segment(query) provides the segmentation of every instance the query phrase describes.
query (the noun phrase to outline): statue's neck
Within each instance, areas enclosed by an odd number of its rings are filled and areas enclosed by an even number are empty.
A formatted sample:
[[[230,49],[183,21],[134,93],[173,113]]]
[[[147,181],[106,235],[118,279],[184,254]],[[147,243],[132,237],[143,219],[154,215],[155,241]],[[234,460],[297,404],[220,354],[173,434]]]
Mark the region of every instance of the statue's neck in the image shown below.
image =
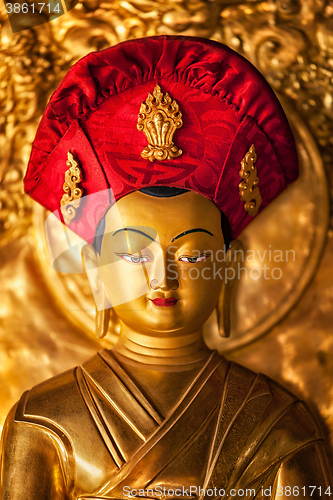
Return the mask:
[[[172,365],[176,366],[194,363],[206,357],[210,351],[205,345],[202,338],[202,329],[187,335],[181,336],[163,336],[155,337],[136,332],[122,324],[121,334],[119,340],[115,346],[114,351],[128,358],[145,364],[154,365]]]

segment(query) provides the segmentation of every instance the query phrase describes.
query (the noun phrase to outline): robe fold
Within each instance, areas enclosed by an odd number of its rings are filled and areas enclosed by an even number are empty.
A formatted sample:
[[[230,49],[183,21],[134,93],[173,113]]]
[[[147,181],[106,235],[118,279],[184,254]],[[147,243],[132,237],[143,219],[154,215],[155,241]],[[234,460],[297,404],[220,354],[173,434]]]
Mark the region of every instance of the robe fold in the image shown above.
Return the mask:
[[[141,498],[219,499],[260,498],[330,498],[323,494],[330,484],[320,432],[306,406],[278,384],[261,374],[257,374],[225,359],[214,351],[164,419],[154,407],[153,401],[149,401],[111,352],[104,350],[80,366],[42,383],[24,394],[8,416],[2,437],[1,499],[12,500],[70,500]],[[288,487],[294,492],[291,496]]]

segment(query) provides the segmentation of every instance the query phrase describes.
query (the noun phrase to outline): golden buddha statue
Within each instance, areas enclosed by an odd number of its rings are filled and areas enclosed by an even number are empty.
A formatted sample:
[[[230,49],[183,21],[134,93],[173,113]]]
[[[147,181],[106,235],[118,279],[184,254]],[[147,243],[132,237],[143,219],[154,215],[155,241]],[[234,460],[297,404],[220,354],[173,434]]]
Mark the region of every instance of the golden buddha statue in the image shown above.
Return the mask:
[[[229,335],[228,303],[233,282],[225,270],[238,267],[236,234],[296,176],[294,146],[285,117],[272,93],[253,67],[229,49],[206,40],[177,37],[159,37],[128,42],[99,53],[92,53],[74,67],[51,99],[34,142],[25,189],[88,242],[81,251],[97,305],[96,323],[98,336],[104,335],[109,327],[119,332],[119,339],[113,349],[102,351],[83,364],[26,391],[7,417],[2,442],[1,499],[51,500],[56,499],[184,498],[324,498],[331,493],[321,434],[305,405],[272,380],[229,361],[206,347],[201,336],[204,323],[216,308],[221,335]]]

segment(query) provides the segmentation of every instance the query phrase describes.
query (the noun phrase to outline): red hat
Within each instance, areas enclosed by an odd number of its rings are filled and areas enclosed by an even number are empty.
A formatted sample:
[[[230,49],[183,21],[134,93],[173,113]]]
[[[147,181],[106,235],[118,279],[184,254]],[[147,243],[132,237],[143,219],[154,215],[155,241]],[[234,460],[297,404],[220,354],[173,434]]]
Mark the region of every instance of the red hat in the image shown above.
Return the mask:
[[[165,185],[192,190],[212,200],[227,217],[230,223],[233,237],[237,237],[252,219],[247,201],[254,198],[255,214],[269,204],[286,186],[298,177],[298,163],[294,140],[284,113],[274,93],[262,76],[247,60],[222,44],[204,39],[176,36],[159,36],[128,41],[101,51],[88,54],[71,68],[52,96],[40,123],[33,146],[25,180],[25,190],[34,199],[51,211],[57,211],[64,196],[65,174],[70,163],[66,164],[69,150],[77,162],[81,173],[79,191],[86,199],[75,212],[75,217],[70,220],[70,228],[85,239],[92,239],[99,221],[113,201],[106,193],[112,191],[115,200],[144,187]],[[152,139],[148,140],[149,127],[155,127],[159,118],[168,130],[173,127],[173,132],[164,145],[170,154],[165,155]],[[96,193],[94,197],[85,196]]]

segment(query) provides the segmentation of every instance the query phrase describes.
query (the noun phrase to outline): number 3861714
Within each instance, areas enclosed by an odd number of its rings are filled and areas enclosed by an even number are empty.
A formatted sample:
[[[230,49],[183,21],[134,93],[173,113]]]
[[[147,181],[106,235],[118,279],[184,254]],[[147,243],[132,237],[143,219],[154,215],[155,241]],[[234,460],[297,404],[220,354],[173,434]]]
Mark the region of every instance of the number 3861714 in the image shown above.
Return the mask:
[[[7,14],[29,13],[29,11],[33,13],[49,13],[47,14],[55,13],[59,14],[62,10],[58,2],[52,9],[51,3],[46,4],[44,3],[16,3],[6,3],[6,10]]]

